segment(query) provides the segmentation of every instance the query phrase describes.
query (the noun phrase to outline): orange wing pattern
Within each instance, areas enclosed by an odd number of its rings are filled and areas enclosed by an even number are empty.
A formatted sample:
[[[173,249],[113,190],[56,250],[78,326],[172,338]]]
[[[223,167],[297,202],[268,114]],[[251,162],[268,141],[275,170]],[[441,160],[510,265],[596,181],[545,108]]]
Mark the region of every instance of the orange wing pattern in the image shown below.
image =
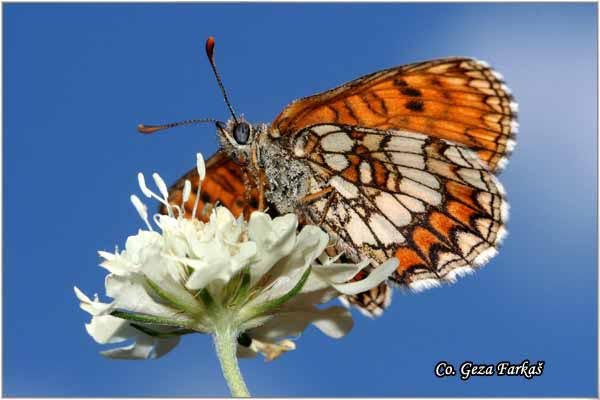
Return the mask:
[[[311,191],[317,192],[329,187],[333,188],[329,198],[320,198],[302,209],[315,224],[323,220],[323,226],[337,241],[338,251],[343,251],[354,261],[369,257],[381,263],[392,257],[397,257],[401,263],[390,280],[417,290],[449,281],[482,265],[496,253],[496,248],[504,235],[504,224],[507,218],[508,206],[504,199],[502,186],[475,152],[464,146],[440,139],[412,132],[393,130],[388,131],[339,125],[318,125],[302,131],[296,137],[293,150],[295,157],[305,160],[312,169]]]
[[[243,213],[246,205],[244,176],[242,167],[221,152],[217,152],[206,163],[206,177],[202,183],[199,204],[195,217],[206,221],[210,214],[206,211],[202,213],[206,205],[211,206],[217,203],[224,205],[233,213],[236,218]],[[199,177],[195,167],[178,180],[169,190],[169,203],[181,206],[185,181],[190,180],[192,187],[191,195],[184,207],[187,218],[191,218],[199,181]],[[248,212],[256,210],[258,205],[258,194],[255,188],[251,188],[250,197],[246,210]],[[164,206],[160,208],[160,213],[165,213]]]
[[[365,76],[323,93],[297,100],[284,109],[272,123],[271,134],[275,137],[296,133],[313,125],[328,123],[383,129],[395,129],[413,131],[463,144],[476,151],[491,172],[502,168],[515,143],[514,138],[517,129],[516,116],[517,106],[501,77],[484,62],[468,58],[447,58],[388,69]]]

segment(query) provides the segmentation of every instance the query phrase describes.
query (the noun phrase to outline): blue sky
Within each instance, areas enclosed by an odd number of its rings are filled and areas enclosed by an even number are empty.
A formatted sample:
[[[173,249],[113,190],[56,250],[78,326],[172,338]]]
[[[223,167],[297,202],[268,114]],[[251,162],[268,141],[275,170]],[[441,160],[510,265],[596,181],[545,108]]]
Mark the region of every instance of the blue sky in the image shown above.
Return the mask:
[[[596,4],[517,4],[154,4],[148,5],[4,4],[4,123],[3,396],[226,396],[227,392],[209,338],[201,335],[184,337],[180,346],[162,360],[139,362],[108,361],[97,354],[101,348],[83,330],[89,316],[79,309],[71,288],[76,284],[87,292],[103,292],[104,270],[98,267],[97,249],[111,250],[142,226],[127,197],[137,192],[136,173],[159,171],[166,180],[173,181],[193,165],[196,150],[208,156],[218,148],[213,127],[197,126],[146,137],[136,134],[136,124],[208,117],[227,119],[227,113],[202,48],[209,34],[217,38],[216,59],[235,108],[253,122],[271,121],[290,100],[325,90],[366,73],[396,65],[453,55],[468,55],[488,61],[503,73],[520,103],[520,132],[516,151],[502,177],[512,207],[509,234],[500,253],[485,269],[452,285],[418,294],[395,293],[391,309],[381,318],[371,321],[357,314],[355,328],[344,340],[332,340],[309,328],[297,343],[299,349],[272,363],[254,360],[240,362],[252,394],[267,396],[597,396],[597,277],[596,144],[597,117]],[[530,380],[517,377],[478,377],[465,382],[455,378],[436,379],[432,371],[437,361],[494,363],[505,360],[517,362],[545,360],[544,375]]]

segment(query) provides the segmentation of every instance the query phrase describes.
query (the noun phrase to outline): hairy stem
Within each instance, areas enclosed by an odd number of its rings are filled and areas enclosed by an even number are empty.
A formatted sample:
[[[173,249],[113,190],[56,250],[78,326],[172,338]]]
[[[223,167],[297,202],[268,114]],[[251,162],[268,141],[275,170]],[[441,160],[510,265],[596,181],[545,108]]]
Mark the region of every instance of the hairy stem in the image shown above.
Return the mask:
[[[218,327],[213,335],[217,353],[221,366],[222,371],[229,387],[233,397],[250,397],[248,390],[242,376],[239,368],[236,354],[237,344],[237,335],[235,331],[229,327]]]

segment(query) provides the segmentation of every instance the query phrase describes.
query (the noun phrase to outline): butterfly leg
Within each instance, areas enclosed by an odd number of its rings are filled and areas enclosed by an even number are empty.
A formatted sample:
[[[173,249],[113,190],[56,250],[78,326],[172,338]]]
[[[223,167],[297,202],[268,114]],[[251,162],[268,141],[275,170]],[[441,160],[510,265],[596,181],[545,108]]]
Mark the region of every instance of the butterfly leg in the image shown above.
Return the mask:
[[[299,202],[302,205],[306,205],[319,200],[327,196],[327,201],[323,209],[321,219],[320,217],[319,225],[323,224],[328,211],[336,196],[336,193],[333,187],[330,186],[315,193],[306,196],[300,199]]]
[[[266,178],[264,169],[261,166],[259,162],[258,151],[258,147],[254,146],[252,150],[251,160],[254,167],[258,172],[258,210],[262,212],[265,208],[265,195],[264,197],[265,189],[265,182]]]
[[[319,225],[323,225],[323,222],[324,224],[329,209],[333,203],[336,197],[337,192],[333,191],[329,196],[327,200],[327,202],[324,208],[320,221],[319,220]]]
[[[265,208],[265,198],[264,194],[265,190],[265,174],[264,169],[260,169],[259,171],[258,188],[258,210],[262,212]]]
[[[334,187],[330,186],[319,191],[306,196],[305,196],[299,200],[299,205],[304,205],[309,204],[315,201],[317,201],[324,197],[328,195],[335,190]]]
[[[251,186],[249,176],[248,174],[245,170],[242,175],[243,180],[244,184],[244,200],[243,215],[248,216],[250,212],[251,192]]]

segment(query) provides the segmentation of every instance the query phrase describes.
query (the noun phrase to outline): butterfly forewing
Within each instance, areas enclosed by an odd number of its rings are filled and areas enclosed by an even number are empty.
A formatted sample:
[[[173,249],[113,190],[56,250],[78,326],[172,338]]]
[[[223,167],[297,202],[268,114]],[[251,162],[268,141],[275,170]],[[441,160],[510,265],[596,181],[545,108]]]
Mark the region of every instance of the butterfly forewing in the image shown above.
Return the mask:
[[[200,196],[195,217],[202,220],[206,221],[210,213],[210,207],[219,204],[228,208],[237,219],[245,210],[247,214],[257,209],[258,203],[258,193],[252,182],[248,182],[248,191],[247,193],[243,168],[221,152],[217,152],[206,163],[206,176],[201,186]],[[183,190],[186,179],[191,182],[191,190],[190,197],[183,207],[187,218],[191,217],[197,193],[199,178],[197,170],[193,168],[176,182],[169,190],[169,203],[181,206],[183,197]],[[167,213],[162,206],[160,212]],[[246,179],[251,180],[250,175]]]
[[[330,123],[382,129],[395,129],[413,131],[463,144],[476,151],[491,171],[501,168],[514,145],[514,138],[517,127],[516,120],[516,104],[500,76],[485,63],[469,58],[449,58],[407,65],[370,74],[331,90],[293,102],[272,122],[272,135],[276,137],[296,133],[307,127],[319,124]]]

